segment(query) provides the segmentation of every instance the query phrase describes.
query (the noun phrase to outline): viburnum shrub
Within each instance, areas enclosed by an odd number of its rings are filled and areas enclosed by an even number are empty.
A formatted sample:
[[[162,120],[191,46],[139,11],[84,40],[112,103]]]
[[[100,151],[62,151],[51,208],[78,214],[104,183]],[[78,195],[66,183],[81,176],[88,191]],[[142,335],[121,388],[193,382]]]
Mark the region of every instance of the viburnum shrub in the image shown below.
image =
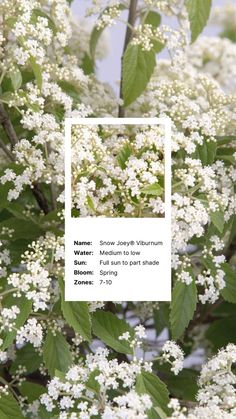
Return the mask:
[[[211,9],[211,0],[170,0],[90,1],[85,21],[73,19],[68,0],[1,0],[0,7],[0,220],[0,305],[0,369],[0,418],[76,419],[213,418],[236,418],[235,366],[236,358],[235,304],[236,300],[235,249],[236,243],[235,189],[236,125],[236,4],[223,2],[221,7]],[[172,128],[172,241],[173,291],[171,303],[141,302],[64,302],[64,146],[64,118],[77,117],[169,117]],[[158,153],[157,140],[163,148],[162,133],[147,126],[145,132],[124,133],[104,129],[102,133],[94,132],[94,143],[83,144],[82,127],[76,127],[72,134],[78,141],[73,150],[75,185],[73,200],[75,216],[161,216],[163,211],[162,199],[163,156]],[[101,82],[96,75],[96,65],[107,50],[103,30],[117,22],[126,26],[119,99],[108,84]],[[217,25],[218,37],[200,35],[206,24]],[[156,186],[156,194],[150,194],[150,184]],[[93,28],[89,24],[89,14],[94,18]]]

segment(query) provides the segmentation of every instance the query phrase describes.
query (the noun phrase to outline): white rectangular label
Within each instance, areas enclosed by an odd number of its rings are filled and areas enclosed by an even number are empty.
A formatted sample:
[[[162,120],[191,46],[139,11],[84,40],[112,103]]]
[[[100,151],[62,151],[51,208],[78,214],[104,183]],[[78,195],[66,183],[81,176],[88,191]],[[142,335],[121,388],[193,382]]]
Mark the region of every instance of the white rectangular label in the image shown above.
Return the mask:
[[[170,301],[171,297],[171,158],[170,123],[169,119],[145,118],[68,118],[66,124],[65,174],[65,300],[71,301]],[[71,216],[71,128],[73,124],[83,125],[121,125],[125,124],[144,125],[163,124],[165,129],[165,145],[164,149],[165,171],[164,191],[165,201],[165,218],[124,218],[84,217],[76,218]]]

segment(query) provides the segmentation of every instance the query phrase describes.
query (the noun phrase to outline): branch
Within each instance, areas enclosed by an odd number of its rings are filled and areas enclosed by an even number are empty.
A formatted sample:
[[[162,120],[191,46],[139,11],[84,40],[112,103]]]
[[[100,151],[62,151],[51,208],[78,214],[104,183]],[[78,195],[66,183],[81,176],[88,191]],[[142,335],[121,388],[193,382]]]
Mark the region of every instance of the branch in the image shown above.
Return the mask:
[[[228,263],[231,259],[236,253],[236,235],[235,235],[232,240],[232,241],[229,246],[225,253],[226,261],[228,261]]]
[[[33,189],[32,190],[35,197],[40,208],[43,210],[44,214],[48,214],[50,212],[50,208],[49,207],[48,202],[41,189],[38,183],[34,183],[33,185]]]
[[[124,43],[123,52],[121,60],[121,65],[123,61],[124,54],[128,45],[132,38],[133,32],[131,28],[135,26],[136,15],[138,0],[130,0],[129,12],[128,17],[128,23],[126,31],[125,39]],[[123,105],[119,105],[118,116],[119,117],[124,117],[125,115],[125,110]],[[120,92],[120,99],[123,100],[122,85],[122,64],[121,67],[121,71]]]
[[[3,127],[10,142],[13,148],[15,146],[18,141],[18,138],[15,131],[10,119],[7,113],[4,108],[3,104],[1,102],[0,105],[0,123]]]
[[[0,146],[7,156],[11,161],[15,161],[14,155],[11,152],[7,147],[3,140],[1,138],[0,140]]]

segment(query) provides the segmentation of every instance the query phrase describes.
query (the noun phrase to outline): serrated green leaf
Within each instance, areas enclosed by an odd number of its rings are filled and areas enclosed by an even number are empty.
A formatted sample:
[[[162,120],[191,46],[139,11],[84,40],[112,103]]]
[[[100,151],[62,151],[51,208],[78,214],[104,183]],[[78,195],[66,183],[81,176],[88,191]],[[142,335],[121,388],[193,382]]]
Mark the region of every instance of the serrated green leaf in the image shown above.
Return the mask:
[[[27,372],[27,373],[31,373],[37,370],[42,362],[42,357],[39,353],[35,351],[35,349],[32,344],[28,343],[26,345],[16,351],[16,357],[11,366],[10,371],[11,374],[14,374],[19,367],[20,365],[25,367]]]
[[[221,265],[221,269],[223,269],[225,273],[225,275],[224,279],[226,284],[224,288],[220,291],[221,294],[224,299],[225,300],[231,303],[236,303],[236,271],[229,265],[225,263]]]
[[[21,86],[22,82],[22,78],[21,71],[17,68],[15,68],[13,72],[12,70],[9,74],[13,88],[14,90],[18,90]]]
[[[125,51],[124,56],[122,62],[122,89],[124,102],[124,106],[128,106],[138,98],[142,93],[146,87],[153,73],[155,66],[156,62],[155,53],[153,50],[149,51],[143,51],[141,47],[142,46],[129,44]]]
[[[220,233],[223,233],[224,227],[224,222],[225,224],[224,217],[224,213],[221,211],[210,212],[210,217],[211,221]]]
[[[128,341],[124,340],[119,340],[119,336],[126,332],[130,333],[131,339],[134,335],[134,331],[125,321],[120,319],[112,313],[103,311],[98,311],[93,314],[92,321],[92,329],[94,334],[105,343],[112,348],[118,352],[127,354],[132,353],[132,349]]]
[[[29,60],[35,77],[37,84],[39,90],[41,90],[42,86],[42,73],[41,66],[36,62],[35,58],[31,56]]]
[[[46,388],[36,383],[27,381],[25,381],[18,386],[18,388],[21,394],[25,397],[27,397],[29,403],[32,403],[33,401],[38,399],[42,394],[46,392]]]
[[[185,0],[185,2],[189,18],[190,23],[191,35],[191,42],[193,43],[197,38],[204,28],[208,20],[210,14],[211,6],[211,0]]]
[[[64,285],[61,280],[60,284],[61,290],[61,306],[63,314],[65,318],[69,325],[87,341],[91,341],[91,320],[88,305],[86,302],[79,302],[75,301],[69,302],[65,301],[64,296]]]
[[[171,306],[171,310],[170,317],[172,338],[176,340],[182,336],[186,327],[187,327],[190,321],[193,317],[197,302],[197,291],[196,286],[194,281],[191,282],[191,284],[187,285],[179,281],[177,281],[174,287],[173,292]]]
[[[192,369],[186,368],[180,371],[178,375],[174,375],[170,368],[170,364],[165,364],[163,365],[158,365],[158,370],[165,378],[165,382],[167,386],[173,397],[184,400],[196,401],[196,396],[198,389],[198,372]]]
[[[36,224],[29,220],[18,219],[14,217],[12,217],[0,223],[0,231],[1,231],[3,227],[9,228],[14,230],[14,235],[12,239],[12,240],[23,239],[21,238],[28,239],[32,239],[32,240],[38,237],[44,233],[44,230],[43,230]],[[1,233],[0,236],[0,240],[7,240],[10,238],[9,237],[8,233]]]
[[[161,15],[158,13],[152,10],[150,11],[149,11],[145,19],[144,23],[147,24],[152,25],[154,27],[158,27],[160,25],[161,21]]]
[[[163,192],[163,188],[158,184],[160,183],[154,183],[156,184],[152,184],[146,187],[141,189],[141,193],[143,193],[147,195],[158,196],[162,195]]]
[[[213,141],[207,142],[208,141],[204,141],[202,145],[198,145],[194,154],[196,158],[200,159],[203,166],[210,165],[212,165],[215,160],[217,148],[217,142]]]
[[[2,392],[0,399],[0,418],[3,419],[24,419],[24,417],[18,404],[15,398],[10,394],[6,395]]]
[[[146,371],[142,371],[142,373],[138,375],[135,388],[138,394],[148,394],[152,401],[154,407],[160,407],[165,413],[169,412],[167,406],[169,402],[169,394],[166,385],[155,375],[151,373]]]
[[[126,163],[131,155],[132,153],[132,149],[129,144],[125,144],[121,150],[119,152],[117,156],[117,160],[120,166],[123,170],[126,168]]]
[[[62,334],[58,332],[54,335],[51,330],[49,330],[43,347],[43,357],[45,365],[48,370],[50,375],[54,376],[56,369],[63,372],[67,371],[72,363],[72,355],[70,351],[69,346]]]
[[[225,346],[229,343],[236,344],[236,330],[235,326],[236,322],[236,316],[232,316],[232,317],[225,318],[218,320],[214,321],[210,326],[206,332],[206,337],[212,344],[214,350],[216,351],[221,348]]]

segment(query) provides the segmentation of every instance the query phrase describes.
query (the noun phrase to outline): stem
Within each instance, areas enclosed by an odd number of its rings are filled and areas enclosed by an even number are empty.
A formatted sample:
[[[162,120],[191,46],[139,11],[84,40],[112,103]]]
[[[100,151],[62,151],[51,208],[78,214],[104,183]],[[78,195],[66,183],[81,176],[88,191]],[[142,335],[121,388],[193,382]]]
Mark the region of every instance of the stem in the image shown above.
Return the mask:
[[[13,155],[9,149],[8,149],[6,145],[2,139],[0,139],[0,146],[10,160],[14,162],[14,160],[15,160]]]
[[[15,146],[18,141],[18,139],[16,133],[9,117],[7,113],[4,108],[3,104],[1,102],[0,105],[0,123],[3,127],[10,142],[13,148],[13,146]]]
[[[7,295],[16,291],[18,291],[18,288],[13,288],[6,290],[0,294],[0,298],[1,300],[3,296]]]
[[[36,200],[37,200],[39,207],[43,210],[44,214],[48,214],[50,212],[50,208],[49,207],[48,202],[41,189],[38,183],[34,183],[33,185],[33,189],[32,190]]]
[[[122,85],[122,65],[124,54],[128,45],[132,38],[133,32],[134,31],[130,28],[134,28],[136,17],[137,8],[138,0],[130,0],[129,12],[128,17],[128,22],[126,30],[125,40],[124,43],[123,52],[121,60],[121,72],[120,93],[120,99],[123,100]],[[125,110],[123,105],[119,105],[118,116],[119,117],[124,117],[125,115]]]

